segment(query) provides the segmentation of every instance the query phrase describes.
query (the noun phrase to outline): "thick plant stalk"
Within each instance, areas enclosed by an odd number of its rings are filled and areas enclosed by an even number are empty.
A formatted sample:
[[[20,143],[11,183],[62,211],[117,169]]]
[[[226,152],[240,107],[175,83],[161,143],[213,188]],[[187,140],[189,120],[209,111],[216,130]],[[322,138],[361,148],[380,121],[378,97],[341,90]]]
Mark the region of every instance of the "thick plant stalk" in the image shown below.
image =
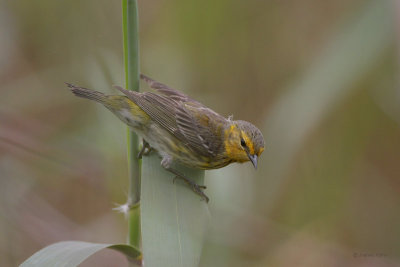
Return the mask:
[[[126,88],[129,90],[139,91],[139,48],[138,25],[138,15],[137,0],[122,0],[123,24],[124,63],[125,71]],[[138,146],[138,136],[128,128],[127,134],[128,146],[129,186],[127,208],[129,229],[128,238],[128,244],[138,248],[140,247],[141,232],[140,227],[140,192],[141,172],[140,163],[137,157],[139,151]]]

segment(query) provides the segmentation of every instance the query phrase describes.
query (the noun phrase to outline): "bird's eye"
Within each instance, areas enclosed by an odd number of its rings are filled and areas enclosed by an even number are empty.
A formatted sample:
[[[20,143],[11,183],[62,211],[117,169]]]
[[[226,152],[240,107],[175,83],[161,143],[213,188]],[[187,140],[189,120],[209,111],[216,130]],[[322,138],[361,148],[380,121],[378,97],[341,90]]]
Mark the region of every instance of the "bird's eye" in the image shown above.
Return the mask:
[[[241,145],[242,147],[246,147],[246,143],[242,137],[241,141]]]

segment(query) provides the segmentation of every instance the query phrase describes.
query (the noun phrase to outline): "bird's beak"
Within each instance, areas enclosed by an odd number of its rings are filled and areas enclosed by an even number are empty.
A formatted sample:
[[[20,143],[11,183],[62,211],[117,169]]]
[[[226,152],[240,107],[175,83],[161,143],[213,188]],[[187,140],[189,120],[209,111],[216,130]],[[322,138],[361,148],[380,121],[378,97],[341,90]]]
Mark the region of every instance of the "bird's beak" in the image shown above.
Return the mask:
[[[248,154],[248,156],[253,165],[255,169],[257,169],[257,165],[258,159],[257,155],[255,153],[254,155]]]

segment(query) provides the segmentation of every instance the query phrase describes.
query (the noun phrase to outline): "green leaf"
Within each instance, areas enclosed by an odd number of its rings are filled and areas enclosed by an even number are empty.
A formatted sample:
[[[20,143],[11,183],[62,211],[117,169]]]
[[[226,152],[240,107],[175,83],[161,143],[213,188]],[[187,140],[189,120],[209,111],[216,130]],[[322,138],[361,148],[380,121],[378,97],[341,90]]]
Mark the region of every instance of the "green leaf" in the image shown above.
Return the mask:
[[[143,158],[142,172],[143,176],[141,185],[142,193],[141,203],[142,233],[142,248],[146,267],[156,267],[160,266],[167,267],[175,267],[179,266],[184,267],[198,266],[200,259],[206,229],[209,222],[209,212],[207,204],[185,184],[181,180],[177,180],[173,183],[174,175],[164,170],[160,165],[160,159],[154,152],[151,155]],[[178,166],[177,169],[189,178],[199,184],[203,184],[204,180],[204,171],[190,169]]]
[[[103,249],[108,248],[116,250],[126,255],[127,257],[135,260],[140,258],[141,254],[139,250],[131,246],[123,244],[102,244],[77,241],[66,241],[62,242],[56,243],[42,249],[34,254],[20,265],[22,267],[34,266],[47,267],[59,266],[68,267],[77,266],[92,255],[97,252]]]

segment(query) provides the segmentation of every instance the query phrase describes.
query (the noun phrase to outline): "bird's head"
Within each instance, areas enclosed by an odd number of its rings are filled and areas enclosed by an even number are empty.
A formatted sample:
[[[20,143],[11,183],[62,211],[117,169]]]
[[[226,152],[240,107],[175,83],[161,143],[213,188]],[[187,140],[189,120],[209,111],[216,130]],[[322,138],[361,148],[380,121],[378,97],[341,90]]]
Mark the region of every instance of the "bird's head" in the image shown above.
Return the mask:
[[[234,161],[238,162],[242,162],[251,161],[255,168],[257,168],[257,163],[260,156],[264,149],[265,144],[263,136],[261,132],[257,127],[250,123],[245,121],[238,120],[236,121],[232,121],[229,127],[225,131],[225,150],[228,157]]]

